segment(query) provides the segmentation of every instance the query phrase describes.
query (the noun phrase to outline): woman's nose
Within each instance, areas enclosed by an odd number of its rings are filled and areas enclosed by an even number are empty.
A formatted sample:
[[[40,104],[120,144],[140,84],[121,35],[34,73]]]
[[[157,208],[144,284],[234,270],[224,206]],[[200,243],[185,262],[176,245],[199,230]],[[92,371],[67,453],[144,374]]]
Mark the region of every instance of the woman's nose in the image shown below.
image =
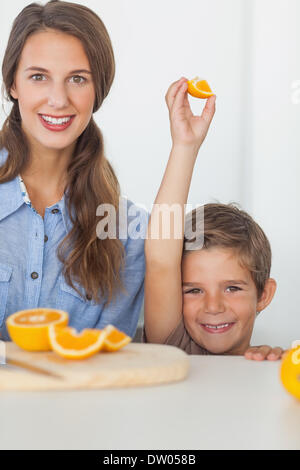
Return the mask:
[[[207,294],[205,298],[205,312],[207,313],[216,314],[224,312],[225,308],[223,299],[222,295],[221,295],[217,293],[213,294]]]
[[[48,105],[54,108],[63,108],[67,106],[68,106],[68,95],[64,85],[62,84],[53,84],[53,85],[49,91],[48,100]]]

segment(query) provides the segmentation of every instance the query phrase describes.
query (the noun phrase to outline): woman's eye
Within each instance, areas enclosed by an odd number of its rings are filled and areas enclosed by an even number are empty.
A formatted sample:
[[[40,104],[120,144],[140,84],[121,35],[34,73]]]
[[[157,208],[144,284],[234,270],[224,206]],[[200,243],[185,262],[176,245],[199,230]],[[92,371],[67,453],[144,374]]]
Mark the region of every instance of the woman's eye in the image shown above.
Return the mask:
[[[78,75],[71,77],[72,82],[79,85],[83,84],[87,81],[86,78],[85,78],[81,76],[76,76]],[[42,81],[46,80],[46,77],[42,74],[36,74],[29,77],[35,81]]]
[[[86,82],[86,78],[85,78],[81,76],[76,76],[78,75],[72,77],[74,80],[73,79],[74,83],[79,84],[84,84],[82,83]]]
[[[34,74],[36,75],[32,75],[31,78],[35,81],[43,81],[43,79],[44,75],[40,74]],[[41,77],[42,79],[42,80],[40,79]]]

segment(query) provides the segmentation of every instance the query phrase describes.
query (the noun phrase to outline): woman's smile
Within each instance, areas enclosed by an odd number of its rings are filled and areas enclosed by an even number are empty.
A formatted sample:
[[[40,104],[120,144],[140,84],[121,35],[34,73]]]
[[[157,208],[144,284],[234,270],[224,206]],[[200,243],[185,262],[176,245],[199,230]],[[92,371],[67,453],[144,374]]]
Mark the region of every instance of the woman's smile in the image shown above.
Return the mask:
[[[53,116],[41,114],[38,114],[40,120],[43,126],[47,129],[54,132],[59,131],[63,131],[69,127],[70,127],[75,118],[75,115],[63,116]]]

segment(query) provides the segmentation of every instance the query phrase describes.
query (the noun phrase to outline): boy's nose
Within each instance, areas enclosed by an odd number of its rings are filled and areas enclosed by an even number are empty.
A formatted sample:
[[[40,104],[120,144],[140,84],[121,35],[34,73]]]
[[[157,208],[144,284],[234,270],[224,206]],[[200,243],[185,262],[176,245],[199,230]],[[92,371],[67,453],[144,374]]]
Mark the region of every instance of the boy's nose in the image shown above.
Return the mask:
[[[205,300],[205,312],[208,313],[214,314],[223,313],[225,309],[225,307],[224,302],[222,296],[218,294],[207,294]]]

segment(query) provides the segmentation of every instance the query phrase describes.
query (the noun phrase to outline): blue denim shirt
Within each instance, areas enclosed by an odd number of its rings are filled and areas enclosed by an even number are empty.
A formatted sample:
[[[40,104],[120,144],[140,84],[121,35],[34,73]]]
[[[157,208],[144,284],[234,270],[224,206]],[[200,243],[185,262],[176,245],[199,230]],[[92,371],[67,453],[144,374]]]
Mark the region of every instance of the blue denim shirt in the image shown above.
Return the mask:
[[[143,299],[145,266],[144,251],[144,241],[147,225],[148,213],[125,198],[122,199],[131,213],[139,213],[139,220],[143,220],[139,226],[142,237],[134,239],[128,237],[121,240],[125,247],[125,266],[122,276],[126,292],[119,292],[114,300],[105,307],[104,302],[96,304],[94,300],[86,300],[67,284],[62,274],[62,265],[56,254],[57,247],[70,229],[71,225],[64,198],[50,207],[46,207],[44,218],[36,212],[31,204],[25,187],[18,176],[14,180],[0,184],[0,339],[10,340],[6,327],[5,321],[8,316],[19,310],[40,307],[60,309],[69,312],[69,325],[74,327],[79,331],[85,328],[102,328],[108,324],[112,324],[130,336],[134,336]],[[3,148],[0,152],[0,167],[7,159],[7,151]],[[83,287],[74,281],[80,292],[84,292]],[[128,215],[128,228],[133,218]]]

